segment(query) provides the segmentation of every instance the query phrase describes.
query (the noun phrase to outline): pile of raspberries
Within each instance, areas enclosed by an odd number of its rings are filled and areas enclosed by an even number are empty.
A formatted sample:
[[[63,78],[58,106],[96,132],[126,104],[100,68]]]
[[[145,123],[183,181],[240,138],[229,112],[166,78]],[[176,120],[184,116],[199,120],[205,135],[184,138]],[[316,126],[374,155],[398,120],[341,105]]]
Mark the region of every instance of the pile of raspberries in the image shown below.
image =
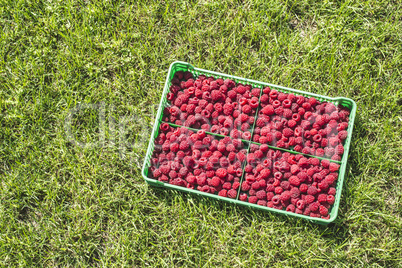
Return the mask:
[[[240,184],[240,179],[243,173],[242,167],[247,155],[247,146],[239,139],[233,139],[229,137],[222,138],[209,135],[202,129],[195,132],[184,127],[175,128],[166,123],[160,124],[160,131],[155,141],[154,150],[151,160],[150,175],[157,180],[175,185],[210,193],[225,197],[236,198]]]
[[[269,144],[281,148],[289,149],[306,154],[329,158],[340,161],[344,152],[344,148],[342,144],[347,137],[347,131],[350,112],[348,109],[341,106],[336,107],[333,103],[327,102],[320,102],[313,97],[309,98],[302,96],[296,96],[292,93],[287,94],[265,87],[260,99],[260,105],[253,137],[253,141],[263,144]]]
[[[245,140],[251,140],[257,143],[266,144],[299,152],[340,161],[344,152],[343,142],[347,137],[347,131],[350,111],[346,108],[329,102],[321,102],[313,97],[309,98],[302,96],[297,96],[292,93],[283,93],[269,87],[262,89],[239,83],[235,84],[234,80],[209,77],[200,74],[196,80],[190,72],[177,71],[173,77],[170,91],[167,96],[170,105],[164,109],[163,121],[197,129],[202,129],[208,132]]]
[[[252,129],[259,104],[259,100],[261,89],[257,88],[253,88],[249,85],[236,84],[233,80],[209,77],[201,75],[195,80],[190,72],[178,72],[175,73],[167,98],[170,101],[171,105],[165,108],[163,121],[198,129],[203,129],[208,132],[239,138],[246,140],[250,140],[252,135]]]
[[[309,158],[300,154],[296,155],[288,152],[283,152],[271,149],[265,144],[260,145],[254,144],[250,144],[250,152],[247,156],[247,163],[245,167],[245,175],[241,187],[240,200],[277,209],[288,211],[313,217],[320,217],[325,219],[329,219],[329,208],[335,203],[336,186],[340,165],[325,159],[321,160],[313,157]]]
[[[158,136],[155,140],[149,176],[162,182],[197,190],[247,202],[304,215],[329,219],[329,210],[335,201],[336,187],[340,165],[335,161],[340,161],[344,152],[343,142],[347,137],[348,124],[350,112],[347,108],[327,102],[321,102],[312,97],[297,96],[291,93],[283,93],[269,87],[262,89],[234,82],[234,80],[209,77],[200,74],[195,80],[192,73],[179,71],[174,74],[170,91],[167,95],[169,105],[164,110]],[[294,154],[271,148],[270,146],[292,150],[303,154]],[[332,160],[314,158],[305,155],[327,158]]]

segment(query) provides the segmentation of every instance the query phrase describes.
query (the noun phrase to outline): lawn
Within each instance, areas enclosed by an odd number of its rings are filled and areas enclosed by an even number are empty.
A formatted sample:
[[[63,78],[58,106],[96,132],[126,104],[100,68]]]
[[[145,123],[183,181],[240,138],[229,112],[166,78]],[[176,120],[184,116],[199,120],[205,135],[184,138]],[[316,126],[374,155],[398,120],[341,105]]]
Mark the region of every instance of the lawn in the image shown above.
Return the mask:
[[[164,1],[158,4],[153,1],[2,1],[0,7],[0,266],[117,266],[188,266],[192,267],[249,266],[263,267],[274,266],[401,267],[402,258],[402,1],[191,1]],[[335,97],[344,96],[356,101],[358,109],[338,218],[327,227],[302,220],[250,209],[178,192],[159,189],[147,185],[141,175],[141,168],[169,65],[176,60],[186,61],[197,67]]]

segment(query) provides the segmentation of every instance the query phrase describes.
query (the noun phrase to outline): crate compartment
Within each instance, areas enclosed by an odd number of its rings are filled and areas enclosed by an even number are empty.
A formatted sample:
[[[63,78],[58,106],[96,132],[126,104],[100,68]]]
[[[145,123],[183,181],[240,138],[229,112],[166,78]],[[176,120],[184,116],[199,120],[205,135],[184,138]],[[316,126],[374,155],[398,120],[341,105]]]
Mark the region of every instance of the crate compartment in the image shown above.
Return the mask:
[[[228,135],[235,129],[242,139],[249,140],[251,136],[252,127],[254,123],[256,113],[259,103],[261,88],[254,88],[248,84],[237,83],[230,79],[215,78],[211,76],[200,75],[194,78],[191,72],[178,71],[173,76],[167,97],[166,107],[163,112],[163,121],[198,129],[203,129],[210,132],[223,135]]]
[[[229,137],[225,137],[208,134],[203,130],[196,130],[172,125],[164,122],[159,126],[159,133],[154,142],[154,148],[148,173],[149,177],[163,183],[168,183],[174,185],[207,193],[216,194],[223,197],[228,197],[233,199],[237,197],[237,191],[240,185],[240,180],[243,173],[243,164],[247,154],[248,144],[239,139],[232,139]]]
[[[350,112],[348,108],[341,105],[326,101],[321,101],[313,97],[308,97],[279,91],[274,88],[266,87],[263,90],[260,100],[260,108],[256,120],[256,126],[254,129],[253,142],[268,144],[280,148],[288,149],[310,155],[321,157],[329,158],[333,160],[340,161],[344,153],[344,143],[347,137],[347,132]]]
[[[341,97],[337,98],[333,98],[310,93],[262,82],[196,68],[185,62],[175,62],[170,66],[150,141],[147,153],[145,157],[142,172],[144,178],[150,185],[189,192],[257,209],[269,211],[305,219],[321,224],[327,224],[333,221],[337,216],[347,161],[356,110],[356,105],[353,100]],[[223,191],[220,196],[219,194],[223,189],[222,185],[228,181],[221,181],[218,188],[202,191],[202,187],[206,185],[199,185],[190,181],[190,185],[187,189],[189,182],[185,180],[185,183],[181,181],[177,180],[173,182],[174,178],[168,178],[167,182],[162,182],[159,178],[157,173],[155,177],[153,171],[163,165],[156,156],[162,145],[158,137],[165,130],[161,131],[161,126],[176,129],[186,129],[195,133],[201,129],[205,130],[205,135],[213,137],[211,139],[220,141],[233,139],[241,141],[242,145],[241,152],[246,155],[246,159],[250,160],[255,152],[257,146],[262,146],[262,144],[248,141],[251,140],[257,140],[258,132],[257,120],[261,113],[262,106],[261,97],[264,102],[264,92],[262,91],[268,87],[281,93],[292,94],[296,96],[304,96],[307,100],[313,97],[321,103],[331,103],[340,109],[350,111],[347,129],[347,138],[343,141],[344,151],[342,157],[332,161],[325,153],[322,157],[305,154],[308,151],[296,152],[293,147],[283,148],[278,148],[278,143],[270,144],[268,143],[263,145],[274,151],[286,156],[291,155],[295,155],[299,158],[304,158],[308,159],[313,158],[319,160],[320,166],[323,161],[325,166],[328,161],[338,168],[336,181],[331,186],[336,189],[335,200],[331,207],[323,201],[324,205],[328,206],[328,216],[319,217],[315,214],[304,215],[296,213],[296,209],[292,213],[292,207],[289,208],[290,211],[276,209],[269,204],[264,202],[250,203],[248,198],[251,196],[247,190],[240,193],[240,184],[247,180],[247,176],[251,172],[245,161],[240,165],[241,169],[236,168],[236,176],[229,178],[232,188],[229,190],[237,190],[237,195],[232,191],[230,196],[234,198],[228,198],[229,184],[226,184],[226,197]],[[222,125],[225,129],[224,121],[200,123],[187,125],[185,122],[188,117],[187,113],[178,118],[170,118],[170,108],[176,106],[172,97],[182,94],[187,88],[180,85],[180,89],[175,89],[171,92],[172,85],[177,85],[183,82],[178,80],[187,80],[193,77],[194,81],[203,76],[207,79],[216,80],[221,79],[225,82],[228,79],[233,81],[237,85],[245,85],[250,90],[254,89],[254,98],[257,94],[257,88],[260,92],[258,100],[258,107],[250,113],[247,131],[242,131],[241,126],[234,124],[233,128],[221,132]],[[238,101],[238,93],[236,93],[236,100],[224,100],[230,103]],[[180,111],[187,110],[187,107],[180,107]],[[214,173],[219,168],[214,166]],[[242,135],[246,132],[250,132],[245,136]],[[303,140],[302,144],[305,145],[307,142]],[[207,176],[207,185],[210,178]],[[329,201],[332,203],[332,196]],[[212,172],[209,175],[213,177]],[[195,149],[191,146],[191,150]],[[177,176],[173,173],[173,177]],[[166,177],[162,179],[166,181]]]
[[[247,162],[245,168],[245,174],[241,185],[240,200],[280,210],[284,210],[312,217],[318,217],[324,219],[329,219],[332,206],[335,202],[336,190],[339,175],[338,172],[340,164],[324,159],[320,159],[278,150],[272,149],[266,145],[253,144],[250,145],[250,152],[247,157]]]

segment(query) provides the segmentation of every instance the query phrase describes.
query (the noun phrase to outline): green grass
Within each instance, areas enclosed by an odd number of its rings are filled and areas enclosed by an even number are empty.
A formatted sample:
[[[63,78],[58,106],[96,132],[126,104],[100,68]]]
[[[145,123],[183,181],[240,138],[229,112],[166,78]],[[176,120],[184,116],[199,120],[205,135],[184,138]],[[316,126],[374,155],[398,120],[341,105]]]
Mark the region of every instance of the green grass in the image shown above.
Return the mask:
[[[224,2],[204,1],[188,3],[181,1],[148,2],[110,1],[4,1],[0,2],[0,180],[0,266],[7,266],[207,266],[277,266],[400,267],[402,260],[402,205],[402,1],[288,1]],[[337,220],[328,226],[321,226],[306,221],[249,209],[191,195],[149,187],[141,176],[140,170],[169,65],[176,60],[186,61],[198,67],[335,97],[342,96],[354,99],[358,106],[346,179]],[[70,113],[79,104],[100,104],[94,109],[82,109],[70,119],[71,130],[66,132]],[[95,145],[85,147],[71,141],[69,133],[79,142]]]

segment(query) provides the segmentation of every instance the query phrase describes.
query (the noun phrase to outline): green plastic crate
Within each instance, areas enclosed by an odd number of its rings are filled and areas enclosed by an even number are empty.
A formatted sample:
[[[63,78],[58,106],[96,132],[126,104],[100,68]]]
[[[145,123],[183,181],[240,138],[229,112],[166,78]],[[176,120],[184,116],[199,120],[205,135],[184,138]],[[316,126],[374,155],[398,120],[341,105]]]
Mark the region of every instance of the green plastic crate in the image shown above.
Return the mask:
[[[193,67],[190,63],[176,61],[171,64],[169,69],[153,129],[149,143],[142,170],[142,175],[147,183],[153,186],[167,188],[196,194],[212,198],[253,208],[272,212],[305,219],[320,224],[328,224],[336,219],[338,212],[343,183],[346,169],[349,150],[357,107],[356,103],[352,99],[341,97],[333,98],[316,94],[253,80],[229,75]],[[249,84],[257,88],[263,88],[268,86],[281,92],[288,93],[293,93],[296,95],[302,95],[306,97],[313,97],[320,101],[332,102],[336,105],[340,104],[350,110],[348,132],[348,136],[345,141],[344,146],[344,153],[341,161],[329,160],[340,164],[339,172],[336,189],[335,202],[330,211],[330,219],[327,220],[303,215],[249,203],[239,200],[240,190],[235,200],[227,197],[223,197],[213,194],[165,183],[159,181],[148,177],[148,171],[151,164],[150,162],[154,147],[154,141],[159,133],[159,127],[162,122],[163,112],[164,108],[168,106],[167,96],[173,76],[177,71],[189,71],[196,77],[202,74],[207,76],[211,76],[215,78],[231,79],[238,83]],[[270,148],[289,152],[293,154],[302,154],[294,151],[268,145]],[[208,133],[215,136],[224,137],[220,134]],[[183,127],[170,123],[168,124],[174,127]],[[308,155],[310,157],[325,159],[322,157],[312,156]],[[244,143],[256,143],[243,140]],[[240,183],[243,181],[244,171]]]

